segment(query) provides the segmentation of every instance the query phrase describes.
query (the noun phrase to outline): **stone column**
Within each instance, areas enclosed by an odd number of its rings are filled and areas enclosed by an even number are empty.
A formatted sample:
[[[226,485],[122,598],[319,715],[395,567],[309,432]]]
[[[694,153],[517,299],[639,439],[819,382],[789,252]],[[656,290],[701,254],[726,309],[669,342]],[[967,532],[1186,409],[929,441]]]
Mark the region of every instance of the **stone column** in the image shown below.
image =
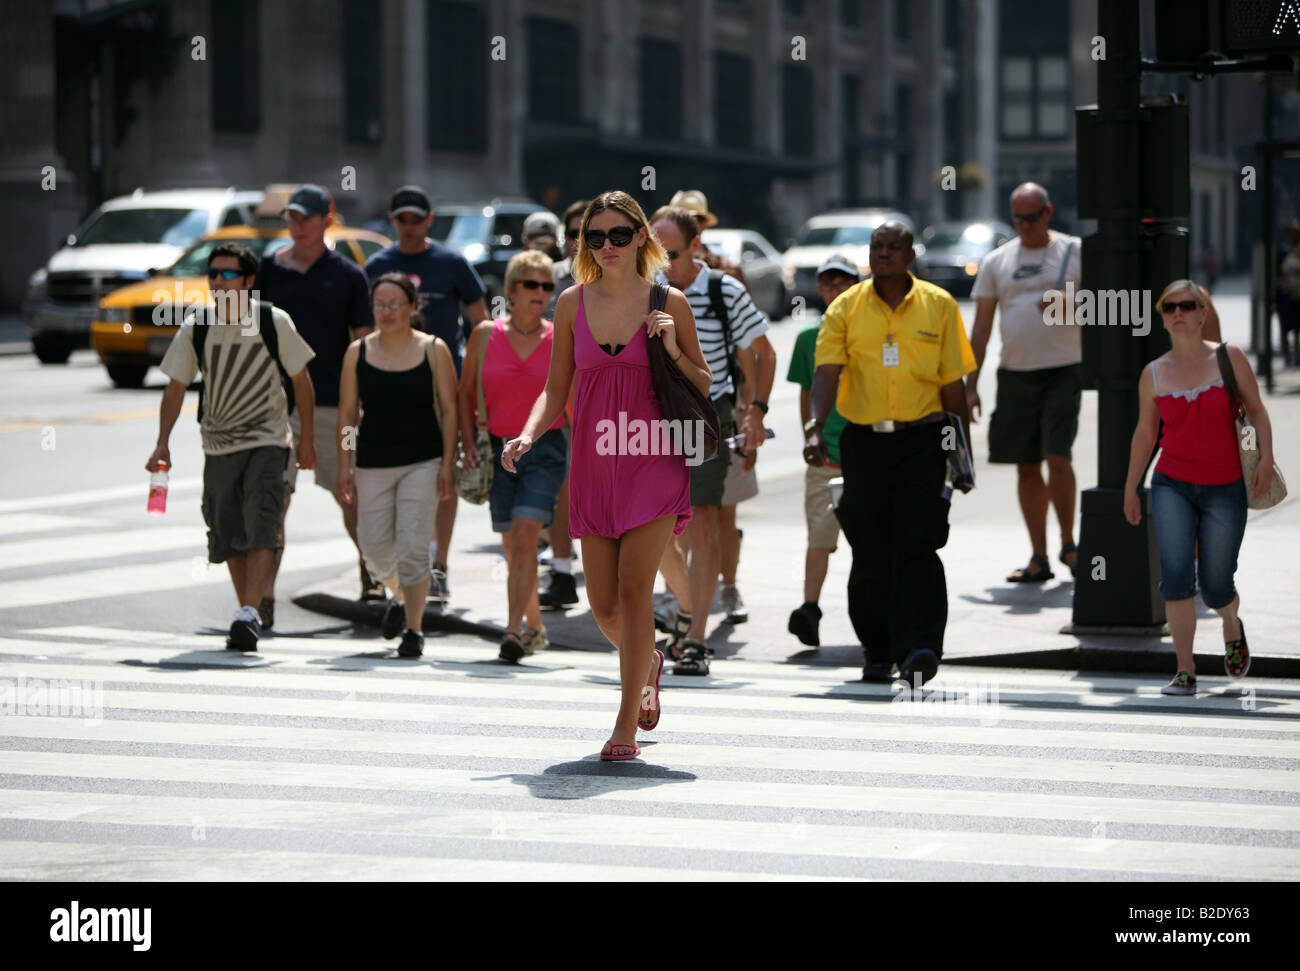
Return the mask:
[[[177,0],[170,7],[170,32],[180,40],[173,75],[165,80],[155,94],[145,82],[136,82],[134,91],[144,114],[151,116],[149,124],[150,139],[144,153],[144,172],[118,172],[121,182],[154,188],[204,186],[215,186],[241,180],[222,170],[214,156],[211,106],[212,102],[211,37],[208,18],[209,4],[203,0]],[[205,37],[207,61],[198,61],[193,58],[192,38]],[[106,130],[105,141],[109,142],[112,136]]]
[[[983,170],[986,176],[985,186],[978,193],[972,210],[967,213],[970,218],[992,219],[999,211],[1000,201],[996,197],[997,192],[999,115],[998,110],[998,41],[997,36],[998,0],[977,0],[974,12],[974,45],[973,58],[974,76],[973,95],[976,120],[974,131],[974,160]]]

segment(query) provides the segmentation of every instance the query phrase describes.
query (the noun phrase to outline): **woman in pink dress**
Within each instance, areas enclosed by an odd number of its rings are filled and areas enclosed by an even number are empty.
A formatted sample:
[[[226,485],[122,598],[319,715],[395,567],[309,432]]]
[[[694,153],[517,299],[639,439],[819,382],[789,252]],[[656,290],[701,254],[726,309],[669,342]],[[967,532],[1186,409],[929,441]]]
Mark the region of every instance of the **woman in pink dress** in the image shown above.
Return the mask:
[[[707,394],[711,375],[700,348],[692,313],[682,292],[670,288],[665,311],[649,311],[652,279],[668,259],[636,201],[622,191],[598,195],[585,210],[573,274],[579,285],[565,290],[556,304],[552,355],[546,387],[535,403],[524,430],[503,448],[501,465],[509,471],[561,413],[576,375],[570,475],[570,536],[581,539],[587,595],[596,623],[620,653],[621,703],[612,735],[600,754],[604,761],[628,760],[641,754],[636,742],[636,728],[653,729],[660,718],[658,683],[665,658],[654,647],[652,594],[657,568],[671,534],[681,534],[691,515],[687,456],[648,446],[664,416],[651,383],[646,339],[661,335],[668,355],[694,384]]]

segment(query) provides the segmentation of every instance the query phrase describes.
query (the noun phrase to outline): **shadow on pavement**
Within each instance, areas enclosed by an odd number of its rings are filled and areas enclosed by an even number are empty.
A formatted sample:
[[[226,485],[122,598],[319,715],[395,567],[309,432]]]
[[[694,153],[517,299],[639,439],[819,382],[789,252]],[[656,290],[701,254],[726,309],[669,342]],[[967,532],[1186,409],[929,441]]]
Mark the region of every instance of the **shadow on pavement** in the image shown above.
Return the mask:
[[[552,765],[539,774],[511,773],[492,776],[476,777],[474,781],[495,781],[508,778],[515,784],[528,787],[532,796],[543,799],[582,799],[613,791],[636,791],[662,785],[697,781],[697,776],[691,773],[644,763],[640,759],[623,762],[601,762],[598,752],[581,760]],[[638,740],[644,752],[646,746],[656,744],[645,740]]]

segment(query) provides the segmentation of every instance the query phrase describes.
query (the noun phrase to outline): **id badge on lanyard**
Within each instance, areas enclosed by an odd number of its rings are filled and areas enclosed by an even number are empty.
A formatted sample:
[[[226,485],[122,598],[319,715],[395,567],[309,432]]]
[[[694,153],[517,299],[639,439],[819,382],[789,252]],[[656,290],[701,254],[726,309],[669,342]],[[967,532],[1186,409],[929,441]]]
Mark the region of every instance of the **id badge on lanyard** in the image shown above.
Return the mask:
[[[882,346],[882,363],[884,367],[895,367],[899,366],[899,347],[897,342],[887,340]]]

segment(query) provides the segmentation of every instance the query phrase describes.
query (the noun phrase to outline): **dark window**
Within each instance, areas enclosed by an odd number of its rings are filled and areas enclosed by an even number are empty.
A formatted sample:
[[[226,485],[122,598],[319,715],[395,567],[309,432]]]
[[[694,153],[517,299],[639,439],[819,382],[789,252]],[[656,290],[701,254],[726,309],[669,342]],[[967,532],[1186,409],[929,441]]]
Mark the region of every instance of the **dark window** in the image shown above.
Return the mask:
[[[799,157],[811,157],[814,140],[813,81],[812,72],[806,67],[795,64],[783,65],[782,83],[784,148],[787,155]]]
[[[909,7],[912,0],[894,0],[894,32],[896,41],[901,43],[909,40],[911,32],[911,25],[909,17]]]
[[[221,227],[237,226],[245,224],[244,216],[238,208],[231,208],[226,213],[221,223]]]
[[[643,36],[640,40],[640,105],[641,133],[645,138],[677,140],[683,137],[683,99],[682,58],[679,46],[672,42]]]
[[[855,75],[845,75],[842,79],[842,91],[841,106],[842,112],[841,129],[843,140],[843,197],[845,205],[855,205],[860,194],[859,172],[860,166],[861,128],[859,91],[860,93],[860,79]]]
[[[257,0],[211,0],[209,7],[211,41],[208,55],[212,68],[212,121],[214,132],[256,132],[260,127],[259,18]]]
[[[786,19],[801,19],[806,15],[805,0],[784,0],[784,8]]]
[[[1039,0],[1001,0],[1000,112],[1002,136],[1009,139],[1065,139],[1069,133],[1070,105],[1068,71],[1068,5],[1044,3]]]
[[[343,27],[342,42],[345,136],[348,141],[373,144],[380,142],[382,114],[382,78],[380,40],[380,27],[382,20],[382,0],[343,0]]]
[[[731,149],[751,148],[753,143],[752,90],[751,62],[746,56],[717,51],[714,56],[714,76],[713,93],[716,143],[721,147]]]
[[[527,21],[529,117],[537,120],[562,123],[577,123],[580,117],[579,96],[578,56],[580,37],[577,27],[567,22],[539,17],[529,17]]]
[[[847,28],[857,28],[860,23],[860,16],[861,0],[840,0],[840,15],[841,25]]]
[[[964,34],[962,5],[960,0],[945,0],[944,13],[943,12],[944,21],[942,26],[944,45],[947,50],[956,53],[960,50],[962,38]]]
[[[895,90],[895,128],[899,132],[898,141],[899,148],[896,153],[896,184],[895,195],[904,207],[911,207],[911,193],[912,145],[910,137],[905,133],[910,130],[911,124],[912,93],[909,87],[899,85]]]
[[[491,50],[484,13],[479,8],[447,0],[428,0],[426,38],[428,81],[427,114],[428,148],[465,151],[481,151],[487,147],[487,118],[488,72]]]

